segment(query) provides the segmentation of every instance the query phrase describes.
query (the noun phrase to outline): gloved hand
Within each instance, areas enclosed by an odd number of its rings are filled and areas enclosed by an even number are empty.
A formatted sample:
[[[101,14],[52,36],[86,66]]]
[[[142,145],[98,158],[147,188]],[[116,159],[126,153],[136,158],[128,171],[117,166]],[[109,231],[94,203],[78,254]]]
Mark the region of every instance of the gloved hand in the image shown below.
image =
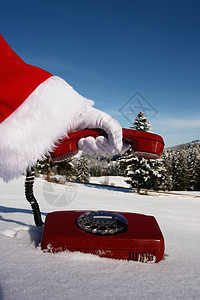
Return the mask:
[[[92,107],[90,107],[87,112],[80,115],[78,120],[76,124],[74,124],[75,131],[86,129],[96,129],[94,128],[103,129],[107,133],[108,137],[100,136],[96,138],[91,137],[83,138],[79,140],[78,145],[79,149],[89,154],[93,154],[95,153],[101,155],[105,153],[113,155],[121,151],[125,151],[125,148],[128,149],[126,144],[123,150],[122,134],[122,130],[121,126],[118,121],[113,118],[107,114],[103,112]]]

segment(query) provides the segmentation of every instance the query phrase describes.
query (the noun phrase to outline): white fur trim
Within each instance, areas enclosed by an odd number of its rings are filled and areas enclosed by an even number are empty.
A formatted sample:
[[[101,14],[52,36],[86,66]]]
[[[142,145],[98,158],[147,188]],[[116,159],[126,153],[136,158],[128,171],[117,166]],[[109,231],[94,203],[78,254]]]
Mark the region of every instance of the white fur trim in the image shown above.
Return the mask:
[[[68,133],[75,129],[76,121],[80,113],[86,112],[89,106],[93,105],[93,101],[87,99],[78,94],[73,88],[62,79],[56,76],[52,76],[36,88],[34,92],[30,95],[18,109],[3,122],[0,125],[0,175],[6,182],[24,173],[28,167],[34,166],[38,159],[43,159],[47,154],[53,150],[57,141]]]

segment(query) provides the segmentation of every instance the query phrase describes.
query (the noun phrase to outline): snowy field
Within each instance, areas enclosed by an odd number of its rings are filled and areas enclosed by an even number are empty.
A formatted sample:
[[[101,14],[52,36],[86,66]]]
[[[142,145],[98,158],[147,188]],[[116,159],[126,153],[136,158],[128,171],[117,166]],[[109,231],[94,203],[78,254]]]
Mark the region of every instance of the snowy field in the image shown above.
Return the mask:
[[[125,178],[121,176],[101,176],[99,177],[90,177],[90,183],[103,184],[107,183],[105,184],[112,186],[129,188],[129,183],[128,185],[125,181]],[[126,180],[128,179],[127,177]]]
[[[1,257],[0,264],[0,299],[13,299],[17,300],[30,299],[137,299],[200,299],[200,193],[159,194],[155,193],[149,196],[140,196],[129,190],[112,187],[88,186],[80,184],[72,184],[67,186],[54,184],[45,182],[41,179],[37,179],[35,183],[35,194],[40,204],[43,220],[47,212],[58,210],[109,210],[133,212],[154,215],[158,222],[165,238],[166,249],[164,259],[157,264],[145,264],[136,262],[107,259],[87,254],[65,252],[56,254],[44,253],[40,250],[41,229],[35,228],[30,206],[24,198],[24,177],[8,184],[0,182],[0,210],[1,214],[0,227],[0,253]]]

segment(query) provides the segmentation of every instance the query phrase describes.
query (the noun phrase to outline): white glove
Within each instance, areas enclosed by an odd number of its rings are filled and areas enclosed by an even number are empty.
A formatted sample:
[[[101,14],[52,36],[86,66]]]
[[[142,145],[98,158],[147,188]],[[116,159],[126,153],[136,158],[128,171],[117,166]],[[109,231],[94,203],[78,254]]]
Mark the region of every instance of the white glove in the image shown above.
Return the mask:
[[[104,153],[109,153],[107,154],[113,155],[119,152],[125,150],[121,148],[123,148],[122,135],[122,130],[121,126],[118,121],[112,118],[112,117],[105,113],[92,107],[89,107],[87,112],[80,115],[79,119],[78,119],[76,124],[74,124],[75,131],[86,129],[96,129],[94,128],[102,129],[108,134],[108,138],[101,136],[97,137],[96,139],[92,137],[83,138],[79,140],[78,145],[79,149],[89,154],[93,154],[96,153],[100,155]]]

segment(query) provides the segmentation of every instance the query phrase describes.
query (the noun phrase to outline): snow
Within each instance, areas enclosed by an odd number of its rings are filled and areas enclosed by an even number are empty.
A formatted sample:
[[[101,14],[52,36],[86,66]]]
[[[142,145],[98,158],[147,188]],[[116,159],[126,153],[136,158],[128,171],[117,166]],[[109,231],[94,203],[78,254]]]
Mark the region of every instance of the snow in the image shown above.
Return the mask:
[[[0,299],[13,299],[17,300],[32,299],[128,299],[200,299],[200,260],[199,256],[200,242],[199,234],[200,230],[200,193],[167,194],[161,193],[153,193],[149,196],[139,195],[127,189],[118,189],[114,187],[87,185],[71,183],[67,186],[48,183],[38,178],[35,183],[35,194],[40,204],[43,220],[47,212],[58,210],[74,210],[78,209],[95,210],[102,209],[142,213],[155,216],[164,235],[166,247],[164,260],[156,264],[144,264],[136,262],[107,259],[88,254],[64,252],[56,254],[44,253],[40,250],[41,229],[35,227],[30,206],[24,198],[24,177],[6,184],[0,180],[1,219],[0,224],[0,253],[1,257],[0,266]],[[60,195],[63,201],[49,201],[47,196],[55,192]]]
[[[121,176],[101,176],[99,177],[90,177],[90,183],[103,184],[107,181],[108,183],[108,185],[119,187],[123,187],[128,188],[129,186],[129,184],[128,184],[124,181],[130,178],[126,177],[128,178],[125,178]]]

